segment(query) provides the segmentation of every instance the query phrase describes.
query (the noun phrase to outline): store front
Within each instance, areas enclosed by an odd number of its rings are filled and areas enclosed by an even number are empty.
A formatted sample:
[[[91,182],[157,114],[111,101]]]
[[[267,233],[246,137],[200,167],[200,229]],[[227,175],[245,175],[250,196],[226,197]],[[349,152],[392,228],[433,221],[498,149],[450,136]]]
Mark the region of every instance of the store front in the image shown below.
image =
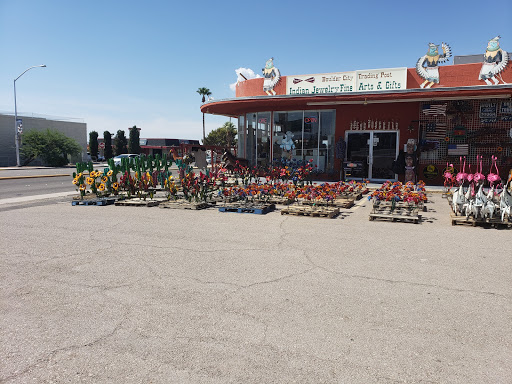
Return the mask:
[[[415,174],[417,180],[421,179],[432,185],[443,183],[443,171],[449,163],[458,167],[460,157],[464,155],[469,163],[475,164],[478,156],[483,156],[484,167],[490,167],[491,156],[497,156],[501,173],[506,174],[512,166],[512,70],[506,69],[501,74],[497,85],[479,77],[482,63],[464,64],[438,67],[439,82],[426,83],[416,68],[400,68],[369,70],[313,75],[282,76],[270,95],[264,89],[265,79],[259,78],[242,81],[237,86],[235,99],[210,101],[201,107],[202,112],[238,118],[238,156],[248,159],[251,165],[264,167],[280,161],[311,161],[324,179],[337,180],[344,177],[344,164],[353,163],[362,166],[356,178],[367,178],[372,181],[404,180],[404,166],[397,169],[398,160],[408,151],[413,160],[408,166]]]

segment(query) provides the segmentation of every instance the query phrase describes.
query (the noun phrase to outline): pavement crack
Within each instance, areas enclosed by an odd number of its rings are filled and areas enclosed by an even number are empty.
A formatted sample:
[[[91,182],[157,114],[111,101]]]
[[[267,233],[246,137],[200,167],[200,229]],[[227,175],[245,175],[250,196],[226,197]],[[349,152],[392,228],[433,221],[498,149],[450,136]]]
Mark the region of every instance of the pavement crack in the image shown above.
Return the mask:
[[[286,237],[288,234],[285,228],[284,229],[284,225],[288,220],[289,216],[281,216],[282,218],[279,224],[279,228],[281,232],[280,236],[279,237],[278,242],[276,246],[277,249],[282,249],[284,244],[286,240]]]
[[[93,289],[99,289],[103,291],[106,291],[120,288],[131,287],[135,284],[143,280],[143,278],[141,278],[129,283],[120,284],[116,285],[98,284],[94,285],[75,282],[71,282],[60,280],[47,278],[46,280],[60,284],[64,284],[75,287],[79,287]]]
[[[396,280],[363,275],[353,274],[349,274],[344,272],[336,271],[327,268],[314,262],[308,254],[304,250],[304,255],[310,264],[315,267],[328,273],[343,276],[350,278],[372,281],[378,281],[391,284],[403,284],[407,285],[425,287],[455,292],[464,293],[470,293],[486,295],[505,299],[509,300],[512,299],[508,296],[494,292],[457,288],[444,286],[440,285],[409,281],[405,280]]]
[[[290,274],[275,278],[275,279],[266,280],[246,285],[243,285],[242,288],[250,288],[256,286],[270,284],[278,282],[291,278],[306,274],[316,269],[316,267],[312,267],[307,269],[300,272]]]
[[[110,332],[99,337],[87,343],[71,345],[70,346],[58,348],[52,351],[45,356],[38,359],[34,362],[21,371],[6,377],[0,377],[0,383],[6,383],[13,380],[17,379],[22,376],[29,372],[35,367],[48,362],[59,353],[71,351],[76,350],[87,347],[90,347],[103,342],[114,336],[119,330],[126,321],[128,317],[130,311],[128,309],[123,316],[122,315],[123,320],[119,321]]]
[[[202,246],[197,248],[193,248],[181,246],[175,244],[162,246],[153,244],[130,243],[124,242],[119,242],[118,244],[124,247],[134,247],[143,246],[146,248],[150,248],[168,251],[171,249],[176,250],[188,252],[201,253],[209,254],[213,252],[233,252],[256,251],[261,251],[261,248],[219,248],[215,249],[211,248],[206,248]]]
[[[192,280],[198,282],[198,283],[208,285],[206,284],[221,285],[225,285],[232,286],[237,288],[239,289],[244,287],[240,285],[235,283],[220,281],[214,281],[202,280],[198,278],[194,277],[187,276],[171,275],[175,277],[177,277],[175,276],[182,278]]]

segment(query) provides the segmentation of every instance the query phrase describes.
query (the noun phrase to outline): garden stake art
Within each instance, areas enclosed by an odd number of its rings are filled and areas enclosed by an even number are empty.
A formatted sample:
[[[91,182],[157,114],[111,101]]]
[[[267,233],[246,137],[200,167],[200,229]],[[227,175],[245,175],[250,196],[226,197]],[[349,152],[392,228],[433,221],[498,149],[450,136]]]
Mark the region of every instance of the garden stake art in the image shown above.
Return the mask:
[[[227,203],[235,201],[248,205],[261,204],[271,204],[276,201],[281,202],[325,206],[333,205],[337,198],[349,198],[367,191],[365,182],[345,182],[314,184],[312,180],[315,171],[311,161],[291,161],[284,158],[276,164],[265,168],[248,167],[237,162],[231,173],[220,165],[215,164],[204,173],[195,174],[189,162],[177,158],[178,176],[174,177],[169,169],[173,161],[165,156],[147,156],[143,155],[137,158],[124,158],[118,166],[110,159],[107,167],[102,170],[94,169],[92,163],[77,163],[77,171],[73,175],[73,180],[81,199],[91,195],[100,198],[112,197],[124,199],[137,198],[141,200],[152,199],[158,189],[164,191],[168,201],[186,201],[190,203],[205,203],[215,201]]]
[[[512,196],[511,177],[503,184],[497,165],[497,156],[491,156],[491,165],[486,176],[484,173],[482,156],[477,156],[477,161],[475,165],[475,173],[471,173],[471,165],[468,164],[469,173],[466,173],[466,157],[460,157],[460,171],[456,175],[450,174],[445,175],[445,179],[450,180],[455,179],[457,184],[450,196],[449,200],[454,216],[464,216],[466,221],[479,222],[493,222],[499,219],[501,223],[509,223],[512,217]],[[445,184],[450,185],[448,180]]]

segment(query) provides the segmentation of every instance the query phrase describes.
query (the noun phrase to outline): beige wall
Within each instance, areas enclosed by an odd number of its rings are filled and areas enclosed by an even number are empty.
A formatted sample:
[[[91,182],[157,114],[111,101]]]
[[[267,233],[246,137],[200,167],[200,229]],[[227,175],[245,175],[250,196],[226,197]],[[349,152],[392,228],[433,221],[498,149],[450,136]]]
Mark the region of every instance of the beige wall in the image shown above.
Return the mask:
[[[85,161],[87,157],[87,127],[86,123],[61,120],[53,120],[49,118],[17,116],[23,120],[23,132],[26,133],[32,130],[42,131],[48,129],[54,129],[77,141],[82,148],[82,153],[79,157],[71,158],[72,162]],[[15,136],[15,120],[13,115],[0,114],[0,166],[16,166]],[[42,164],[36,160],[29,165]]]

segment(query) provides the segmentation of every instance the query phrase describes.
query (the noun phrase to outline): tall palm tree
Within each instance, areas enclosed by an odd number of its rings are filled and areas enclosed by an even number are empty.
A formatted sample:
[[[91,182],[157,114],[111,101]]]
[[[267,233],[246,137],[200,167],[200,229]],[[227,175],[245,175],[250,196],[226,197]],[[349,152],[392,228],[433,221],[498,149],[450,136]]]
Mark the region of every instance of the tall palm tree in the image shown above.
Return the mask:
[[[210,90],[209,89],[205,87],[202,87],[197,90],[197,91],[201,96],[202,94],[202,102],[204,105],[206,98],[207,97],[208,97],[212,94]],[[206,137],[205,134],[205,115],[203,111],[203,145],[204,145]]]

